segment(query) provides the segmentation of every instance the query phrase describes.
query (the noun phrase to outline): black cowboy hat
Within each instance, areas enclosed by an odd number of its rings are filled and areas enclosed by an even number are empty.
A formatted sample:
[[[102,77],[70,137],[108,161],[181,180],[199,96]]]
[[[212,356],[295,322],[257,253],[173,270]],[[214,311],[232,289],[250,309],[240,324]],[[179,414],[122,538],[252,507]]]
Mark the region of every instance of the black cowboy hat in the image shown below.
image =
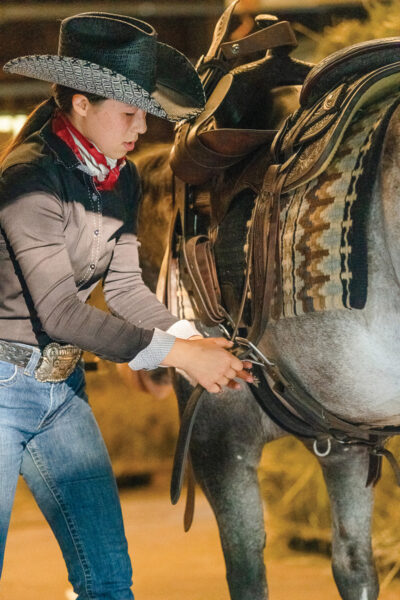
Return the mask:
[[[68,17],[61,22],[59,38],[58,55],[34,55],[18,57],[7,62],[3,67],[4,71],[60,84],[84,92],[92,93],[136,106],[152,114],[171,121],[179,121],[197,116],[204,108],[205,100],[203,88],[195,68],[185,56],[173,47],[157,41],[157,34],[154,28],[146,22],[131,17],[99,12],[87,12]]]

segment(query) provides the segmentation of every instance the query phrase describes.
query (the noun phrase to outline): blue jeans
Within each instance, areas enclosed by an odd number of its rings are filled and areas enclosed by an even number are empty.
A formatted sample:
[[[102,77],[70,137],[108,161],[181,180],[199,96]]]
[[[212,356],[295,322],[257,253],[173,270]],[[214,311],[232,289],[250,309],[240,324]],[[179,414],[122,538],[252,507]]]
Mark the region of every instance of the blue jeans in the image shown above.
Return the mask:
[[[23,476],[57,539],[66,563],[70,581],[79,600],[132,600],[132,573],[116,484],[105,445],[87,400],[83,367],[80,363],[64,382],[46,383],[36,381],[34,371],[40,356],[39,350],[35,350],[25,369],[0,360],[0,570],[2,564],[11,511],[19,473]]]

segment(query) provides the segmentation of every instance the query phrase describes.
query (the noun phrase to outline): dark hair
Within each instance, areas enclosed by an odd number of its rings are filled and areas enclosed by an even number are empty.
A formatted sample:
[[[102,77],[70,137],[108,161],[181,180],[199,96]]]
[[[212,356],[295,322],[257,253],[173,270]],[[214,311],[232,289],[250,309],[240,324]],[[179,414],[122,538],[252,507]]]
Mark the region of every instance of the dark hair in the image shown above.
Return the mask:
[[[37,105],[29,115],[20,132],[14,137],[0,154],[0,163],[1,165],[9,153],[22,143],[33,133],[41,128],[52,115],[58,107],[62,112],[69,114],[72,108],[72,99],[75,94],[82,94],[88,99],[91,104],[99,103],[107,99],[96,94],[84,92],[57,84],[52,84],[52,95],[46,100]]]

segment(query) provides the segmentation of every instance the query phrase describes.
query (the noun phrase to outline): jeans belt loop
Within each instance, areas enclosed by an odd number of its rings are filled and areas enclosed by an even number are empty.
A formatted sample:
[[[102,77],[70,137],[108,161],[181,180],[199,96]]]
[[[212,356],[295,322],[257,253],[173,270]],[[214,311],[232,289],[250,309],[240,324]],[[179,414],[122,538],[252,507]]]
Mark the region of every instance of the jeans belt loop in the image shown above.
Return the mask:
[[[34,373],[38,363],[41,357],[41,353],[39,349],[35,348],[32,348],[32,354],[27,365],[24,370],[24,374],[28,376],[32,376]]]

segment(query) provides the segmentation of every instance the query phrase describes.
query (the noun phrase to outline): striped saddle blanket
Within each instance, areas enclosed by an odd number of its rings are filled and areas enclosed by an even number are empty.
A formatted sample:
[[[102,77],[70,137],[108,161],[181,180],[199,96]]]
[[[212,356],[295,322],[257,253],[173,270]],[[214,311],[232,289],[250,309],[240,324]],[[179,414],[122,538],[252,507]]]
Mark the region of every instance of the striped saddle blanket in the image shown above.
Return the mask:
[[[399,92],[361,109],[355,116],[328,168],[314,179],[282,197],[280,252],[282,292],[279,304],[273,312],[285,318],[312,312],[343,309],[362,309],[366,303],[368,284],[367,243],[367,228],[369,211],[385,134],[389,120],[399,102]]]

